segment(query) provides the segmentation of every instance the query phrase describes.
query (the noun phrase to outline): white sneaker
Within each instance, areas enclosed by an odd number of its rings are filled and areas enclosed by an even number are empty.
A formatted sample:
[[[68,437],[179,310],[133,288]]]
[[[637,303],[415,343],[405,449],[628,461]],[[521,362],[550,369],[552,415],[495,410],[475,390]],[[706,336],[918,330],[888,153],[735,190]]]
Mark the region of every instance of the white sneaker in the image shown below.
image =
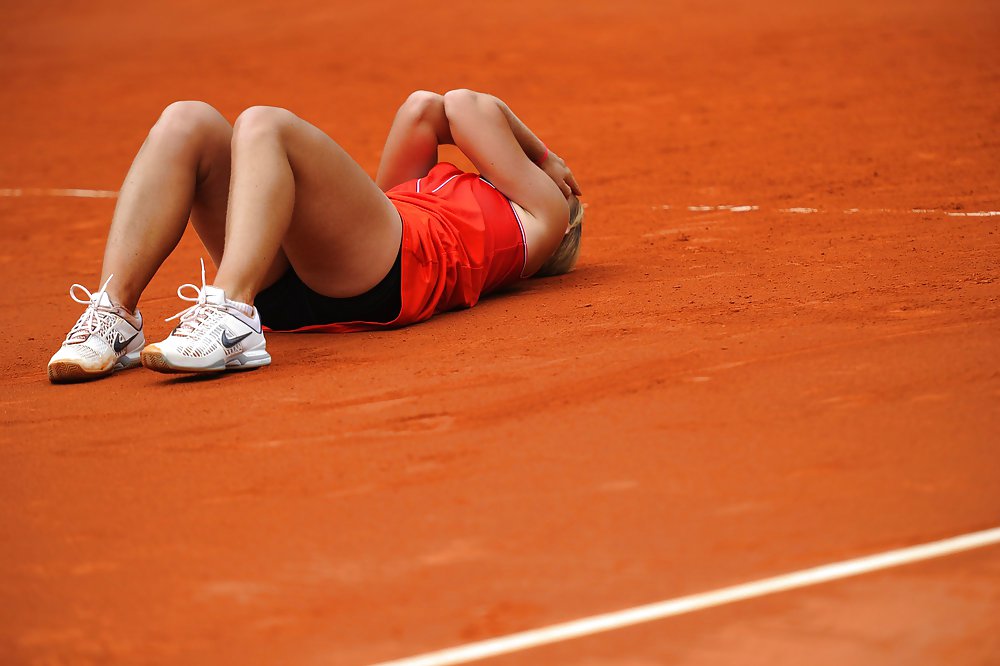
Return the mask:
[[[178,297],[195,304],[170,319],[180,318],[180,323],[165,340],[145,347],[141,354],[141,364],[152,370],[165,373],[211,372],[246,369],[269,365],[272,359],[267,351],[258,311],[252,306],[226,299],[223,289],[204,284],[204,266],[201,289],[192,284],[182,285],[178,290]],[[196,297],[186,296],[182,293],[185,288],[195,289]]]
[[[83,285],[73,284],[70,290],[70,297],[76,302],[87,305],[86,310],[73,326],[59,350],[51,358],[46,369],[51,383],[63,383],[83,381],[107,376],[118,370],[140,366],[140,353],[145,344],[142,328],[142,318],[138,311],[133,315],[120,306],[114,305],[105,290],[113,275],[109,277],[97,293],[93,294]],[[78,288],[87,298],[77,295]]]

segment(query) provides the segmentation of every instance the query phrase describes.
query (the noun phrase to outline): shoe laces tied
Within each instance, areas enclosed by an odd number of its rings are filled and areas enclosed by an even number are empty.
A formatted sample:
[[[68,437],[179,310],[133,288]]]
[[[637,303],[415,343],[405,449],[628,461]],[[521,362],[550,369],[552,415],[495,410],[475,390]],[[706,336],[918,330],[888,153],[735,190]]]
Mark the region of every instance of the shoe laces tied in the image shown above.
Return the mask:
[[[85,342],[91,335],[96,333],[100,330],[102,323],[101,313],[107,313],[109,309],[99,306],[107,287],[114,275],[111,274],[97,292],[93,293],[84,285],[75,282],[71,287],[69,293],[73,301],[89,306],[67,335],[66,342],[71,343],[78,343]],[[81,290],[85,297],[77,295],[76,290]]]
[[[190,307],[166,319],[165,321],[180,320],[178,325],[171,334],[185,337],[191,335],[199,325],[208,319],[213,310],[219,309],[219,305],[207,303],[205,289],[207,285],[204,260],[201,258],[201,278],[202,284],[200,288],[196,284],[188,283],[183,284],[177,288],[177,296],[182,300],[193,303]],[[194,291],[193,297],[184,293],[185,289]]]

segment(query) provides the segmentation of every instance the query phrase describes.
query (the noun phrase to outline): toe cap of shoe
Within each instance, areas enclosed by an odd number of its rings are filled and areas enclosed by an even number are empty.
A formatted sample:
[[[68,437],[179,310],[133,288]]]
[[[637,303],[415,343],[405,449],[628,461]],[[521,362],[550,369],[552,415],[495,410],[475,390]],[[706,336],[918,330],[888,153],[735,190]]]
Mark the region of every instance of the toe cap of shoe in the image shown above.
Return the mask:
[[[57,364],[71,364],[77,366],[83,371],[89,373],[98,373],[107,371],[112,367],[115,361],[114,357],[104,358],[93,350],[80,345],[63,345],[50,359],[48,364],[50,367]]]

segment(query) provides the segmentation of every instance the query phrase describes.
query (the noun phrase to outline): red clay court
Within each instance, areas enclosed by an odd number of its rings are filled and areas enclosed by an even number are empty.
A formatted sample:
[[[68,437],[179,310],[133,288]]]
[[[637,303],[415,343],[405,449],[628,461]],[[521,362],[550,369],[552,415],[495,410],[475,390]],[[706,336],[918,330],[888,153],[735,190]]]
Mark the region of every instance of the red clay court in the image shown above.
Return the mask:
[[[0,192],[3,370],[0,386],[0,664],[372,664],[503,638],[509,648],[477,664],[691,665],[1000,664],[1000,180],[1000,6],[988,0],[800,3],[789,0],[455,3],[179,2],[155,9],[148,3],[5,3],[0,31]],[[529,281],[476,307],[391,333],[269,336],[272,367],[210,380],[172,379],[138,369],[89,385],[51,386],[44,365],[80,311],[65,293],[74,281],[94,288],[115,193],[147,129],[171,100],[203,98],[232,120],[247,105],[281,105],[323,128],[373,173],[394,109],[412,89],[490,91],[505,99],[574,168],[588,205],[581,262],[568,276]],[[525,632],[971,534],[985,540],[917,561],[531,646],[511,642]],[[199,244],[192,233],[169,260],[141,302],[150,341],[169,332],[164,319],[183,308],[173,289],[198,277]],[[408,664],[466,663],[437,656]]]

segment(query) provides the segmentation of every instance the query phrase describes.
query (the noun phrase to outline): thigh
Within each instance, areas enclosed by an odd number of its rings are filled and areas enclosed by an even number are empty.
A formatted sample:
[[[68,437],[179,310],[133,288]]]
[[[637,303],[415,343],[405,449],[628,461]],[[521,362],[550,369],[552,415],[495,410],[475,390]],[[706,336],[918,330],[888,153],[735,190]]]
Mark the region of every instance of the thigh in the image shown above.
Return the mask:
[[[393,265],[400,248],[402,233],[401,219],[394,206],[366,172],[336,143],[316,127],[287,112],[282,121],[282,137],[295,180],[295,200],[292,221],[282,245],[286,256],[304,283],[320,294],[335,297],[351,297],[369,290],[383,279]]]
[[[200,141],[195,190],[191,211],[191,223],[216,267],[220,266],[225,246],[225,233],[231,171],[231,147],[233,127],[217,110],[206,104],[198,102],[182,102],[174,105],[183,107],[182,111],[197,118]],[[281,250],[266,273],[262,286],[267,287],[277,281],[287,270],[289,262]]]

